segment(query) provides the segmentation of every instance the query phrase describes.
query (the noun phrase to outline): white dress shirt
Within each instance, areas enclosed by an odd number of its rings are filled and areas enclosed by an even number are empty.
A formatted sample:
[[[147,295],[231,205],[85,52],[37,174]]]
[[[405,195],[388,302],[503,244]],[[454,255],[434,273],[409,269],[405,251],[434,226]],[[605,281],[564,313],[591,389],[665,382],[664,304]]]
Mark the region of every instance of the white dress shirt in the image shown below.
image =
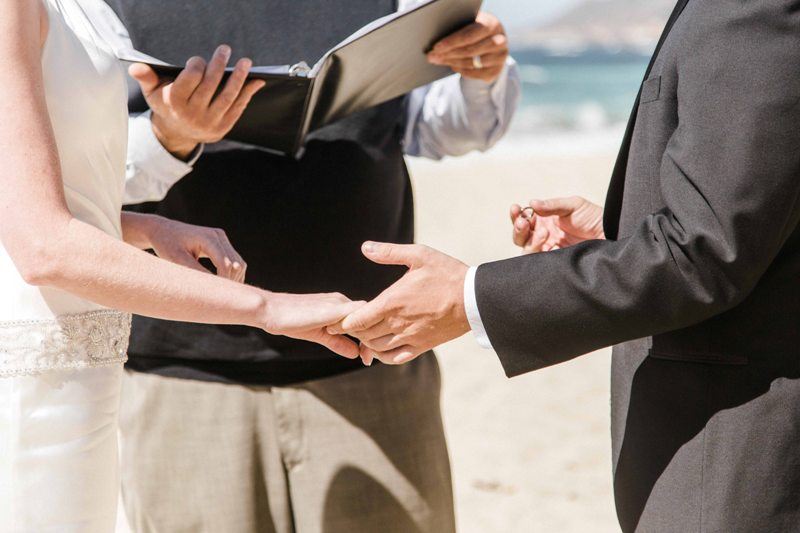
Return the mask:
[[[492,147],[506,133],[521,98],[521,84],[518,69],[513,59],[509,57],[500,77],[492,83],[464,78],[456,74],[412,91],[407,98],[403,145],[405,154],[439,160],[446,156],[459,156],[475,150],[484,151]],[[170,154],[160,143],[153,132],[149,112],[130,116],[126,176],[125,203],[131,204],[162,200],[173,185],[192,171],[193,164],[202,156],[202,144],[188,162],[181,161]],[[131,49],[132,43],[127,30],[110,7],[102,0],[79,0],[98,32],[116,52]],[[479,344],[486,348],[492,348],[480,318],[474,287],[475,268],[471,268],[466,280],[464,292],[467,315]],[[425,0],[399,0],[399,11],[409,9]]]

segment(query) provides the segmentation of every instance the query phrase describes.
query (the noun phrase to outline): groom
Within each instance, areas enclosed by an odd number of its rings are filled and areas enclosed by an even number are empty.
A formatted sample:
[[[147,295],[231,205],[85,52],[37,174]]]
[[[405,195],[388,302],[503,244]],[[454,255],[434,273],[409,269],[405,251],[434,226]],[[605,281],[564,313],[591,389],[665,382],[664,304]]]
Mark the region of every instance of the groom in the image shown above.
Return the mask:
[[[438,158],[489,148],[505,133],[519,97],[519,82],[502,26],[494,16],[482,12],[474,24],[442,41],[428,60],[449,66],[460,73],[312,133],[302,159],[295,160],[227,141],[202,146],[225,135],[232,113],[216,114],[214,98],[225,63],[247,56],[258,66],[312,62],[364,24],[416,2],[389,0],[220,0],[213,2],[165,2],[161,0],[107,0],[108,7],[98,0],[100,17],[118,37],[146,53],[176,63],[194,56],[167,96],[152,73],[139,66],[134,70],[150,109],[132,117],[127,192],[129,202],[155,201],[139,208],[223,228],[247,262],[247,282],[279,291],[303,292],[340,291],[355,299],[371,299],[399,278],[403,271],[382,269],[362,258],[358,245],[367,238],[413,242],[413,201],[404,154]],[[320,346],[270,336],[245,328],[203,326],[137,318],[134,324],[121,413],[123,492],[126,511],[135,532],[201,532],[413,531],[443,533],[454,530],[451,480],[439,404],[440,380],[434,357],[407,368],[363,368],[360,363],[341,359]],[[243,85],[235,74],[220,92],[243,104],[259,86]],[[147,110],[138,89],[130,99],[135,110]]]
[[[363,252],[375,262],[410,267],[404,278],[331,331],[360,336],[363,358],[399,364],[472,329],[483,344],[495,348],[509,377],[563,362],[615,343],[612,376],[612,425],[615,496],[623,531],[700,532],[798,531],[800,512],[800,0],[716,1],[679,1],[649,67],[611,180],[602,229],[577,210],[588,207],[580,201],[561,202],[558,210],[544,212],[543,227],[596,238],[555,252],[535,254],[472,268],[425,247],[366,243]]]

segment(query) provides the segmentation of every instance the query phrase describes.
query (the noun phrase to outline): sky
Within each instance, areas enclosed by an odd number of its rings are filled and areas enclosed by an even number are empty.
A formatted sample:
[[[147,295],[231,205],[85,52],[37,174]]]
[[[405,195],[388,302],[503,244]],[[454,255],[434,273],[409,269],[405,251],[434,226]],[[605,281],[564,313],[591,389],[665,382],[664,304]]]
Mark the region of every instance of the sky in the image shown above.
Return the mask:
[[[483,9],[493,13],[499,17],[507,27],[511,28],[530,25],[546,21],[562,13],[573,6],[581,2],[581,0],[484,0]]]

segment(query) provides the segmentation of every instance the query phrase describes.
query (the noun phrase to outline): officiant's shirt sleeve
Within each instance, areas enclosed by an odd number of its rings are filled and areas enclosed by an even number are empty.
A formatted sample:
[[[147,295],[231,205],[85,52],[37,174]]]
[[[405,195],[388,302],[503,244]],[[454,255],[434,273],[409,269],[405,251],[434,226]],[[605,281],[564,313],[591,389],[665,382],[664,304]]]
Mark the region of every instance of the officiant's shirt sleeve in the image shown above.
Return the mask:
[[[494,146],[507,132],[521,97],[521,84],[517,63],[509,57],[499,78],[493,83],[465,78],[456,74],[415,90],[408,95],[406,103],[406,121],[404,144],[406,154],[438,160],[446,156],[459,156],[474,151],[485,151]]]
[[[652,172],[652,197],[661,197],[654,209],[615,241],[590,241],[565,249],[481,265],[476,274],[477,300],[484,325],[508,375],[515,375],[556,364],[603,347],[687,328],[732,310],[750,296],[800,223],[800,30],[800,0],[759,2],[723,1],[689,3],[690,22],[682,26],[676,67],[677,126],[668,141],[659,164],[650,169],[629,168],[630,183],[650,183],[651,176],[633,176],[633,172]]]
[[[144,202],[162,201],[172,186],[193,170],[193,166],[202,154],[203,145],[199,145],[187,162],[177,159],[164,148],[153,132],[150,111],[139,115],[131,115],[129,121],[128,152],[126,166],[126,183],[123,203],[130,205]]]
[[[404,138],[405,154],[438,160],[448,156],[460,156],[475,150],[485,151],[494,146],[506,133],[521,100],[521,83],[518,68],[514,60],[509,58],[499,78],[493,83],[463,78],[457,74],[412,91],[406,99],[406,116]],[[408,10],[420,4],[424,0],[398,0],[398,11]]]

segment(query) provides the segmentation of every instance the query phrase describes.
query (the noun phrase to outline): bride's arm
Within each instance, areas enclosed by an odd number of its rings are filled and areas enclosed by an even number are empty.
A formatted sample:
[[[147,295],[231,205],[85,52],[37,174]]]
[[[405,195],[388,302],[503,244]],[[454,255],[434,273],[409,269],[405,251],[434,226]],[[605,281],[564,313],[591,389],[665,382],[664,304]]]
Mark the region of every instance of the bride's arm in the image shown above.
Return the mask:
[[[0,239],[25,280],[31,284],[58,288],[105,306],[148,316],[179,321],[246,325],[262,328],[272,333],[289,335],[322,343],[355,357],[354,346],[343,337],[329,338],[321,330],[323,323],[333,322],[345,315],[356,305],[339,295],[308,297],[271,293],[164,261],[120,241],[72,216],[65,202],[58,155],[45,101],[41,65],[41,41],[42,8],[39,2],[16,1],[0,3],[0,57],[4,58],[0,72],[0,149],[4,162],[0,168]]]

